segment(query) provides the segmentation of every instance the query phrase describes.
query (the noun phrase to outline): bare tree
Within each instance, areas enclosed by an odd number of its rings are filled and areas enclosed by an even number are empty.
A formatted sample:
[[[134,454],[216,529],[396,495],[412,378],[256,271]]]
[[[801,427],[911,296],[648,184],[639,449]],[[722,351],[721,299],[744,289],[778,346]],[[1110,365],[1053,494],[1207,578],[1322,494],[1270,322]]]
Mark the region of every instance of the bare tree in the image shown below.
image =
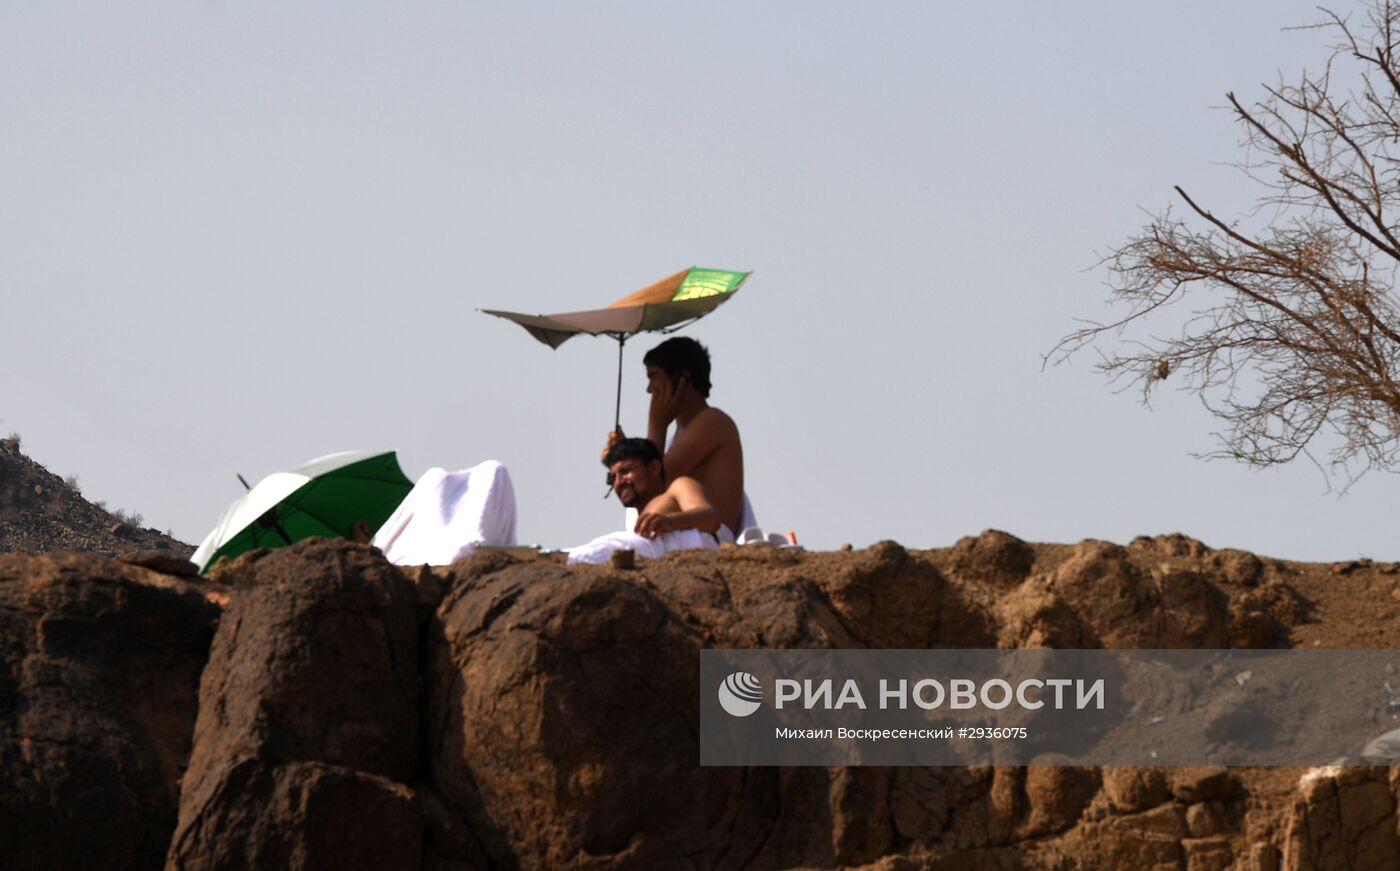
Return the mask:
[[[1110,323],[1094,322],[1063,338],[1045,359],[1056,364],[1092,343],[1101,347],[1098,368],[1120,387],[1141,386],[1145,402],[1152,388],[1168,377],[1197,394],[1223,425],[1220,449],[1212,454],[1263,466],[1287,462],[1303,454],[1350,481],[1371,468],[1393,468],[1400,455],[1400,324],[1397,318],[1396,280],[1400,257],[1397,223],[1400,201],[1400,5],[1376,0],[1359,23],[1323,9],[1325,20],[1311,28],[1336,40],[1323,71],[1266,88],[1263,100],[1247,105],[1228,93],[1228,105],[1244,131],[1245,159],[1236,165],[1261,187],[1259,198],[1247,212],[1227,221],[1178,187],[1184,219],[1163,212],[1106,257],[1111,303],[1127,313]],[[1149,322],[1171,322],[1175,337],[1135,336]],[[1123,339],[1108,350],[1101,346],[1114,336]]]

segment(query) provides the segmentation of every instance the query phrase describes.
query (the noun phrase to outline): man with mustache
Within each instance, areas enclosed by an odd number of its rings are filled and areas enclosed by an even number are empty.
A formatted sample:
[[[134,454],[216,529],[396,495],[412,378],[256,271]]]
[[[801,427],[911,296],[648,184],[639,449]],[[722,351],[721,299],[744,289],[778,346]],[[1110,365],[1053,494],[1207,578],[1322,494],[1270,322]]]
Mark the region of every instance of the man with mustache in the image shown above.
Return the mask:
[[[632,530],[608,534],[569,551],[568,563],[604,563],[615,550],[634,550],[640,557],[657,558],[672,550],[697,548],[717,549],[720,535],[732,542],[732,536],[723,525],[719,512],[710,501],[703,486],[694,478],[679,475],[667,482],[662,455],[649,439],[621,438],[614,441],[603,461],[613,475],[613,490],[625,506],[637,509],[638,517]]]

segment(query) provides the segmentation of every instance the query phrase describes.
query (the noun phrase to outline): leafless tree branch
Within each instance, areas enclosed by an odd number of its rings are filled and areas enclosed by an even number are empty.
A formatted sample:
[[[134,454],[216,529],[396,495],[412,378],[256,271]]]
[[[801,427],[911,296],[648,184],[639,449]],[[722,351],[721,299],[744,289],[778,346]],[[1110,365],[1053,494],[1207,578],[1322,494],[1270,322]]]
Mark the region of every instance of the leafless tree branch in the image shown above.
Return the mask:
[[[1323,21],[1310,27],[1335,37],[1332,56],[1320,72],[1264,88],[1263,100],[1249,106],[1228,92],[1227,101],[1244,134],[1245,160],[1236,165],[1260,186],[1260,195],[1244,215],[1272,209],[1270,222],[1226,220],[1179,187],[1185,219],[1165,210],[1105,257],[1112,305],[1122,314],[1107,323],[1092,321],[1064,337],[1046,356],[1046,364],[1059,364],[1091,344],[1101,352],[1096,368],[1120,389],[1139,384],[1146,403],[1153,387],[1168,379],[1200,395],[1208,410],[1223,423],[1217,455],[1265,466],[1313,456],[1308,445],[1325,442],[1328,471],[1349,481],[1370,469],[1393,468],[1400,457],[1400,333],[1395,282],[1400,263],[1400,236],[1393,217],[1400,209],[1400,4],[1376,0],[1362,26],[1325,9]],[[1132,333],[1176,305],[1188,309],[1175,336],[1132,338]]]

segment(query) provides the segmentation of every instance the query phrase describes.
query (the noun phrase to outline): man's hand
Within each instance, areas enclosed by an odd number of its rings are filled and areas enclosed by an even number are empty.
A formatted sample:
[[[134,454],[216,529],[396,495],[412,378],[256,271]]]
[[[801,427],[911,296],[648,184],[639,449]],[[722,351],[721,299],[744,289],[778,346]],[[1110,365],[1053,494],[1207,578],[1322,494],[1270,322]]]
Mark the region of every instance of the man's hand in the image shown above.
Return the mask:
[[[671,531],[675,528],[674,520],[677,515],[673,514],[664,514],[652,512],[646,512],[640,514],[634,528],[635,533],[646,538],[654,538],[663,533]]]
[[[609,433],[605,446],[600,456],[600,460],[605,462],[608,455],[619,441],[626,437],[620,427]]]
[[[664,433],[665,429],[676,419],[681,402],[681,392],[679,380],[673,381],[668,378],[659,378],[654,385],[649,410],[649,434],[659,430]]]

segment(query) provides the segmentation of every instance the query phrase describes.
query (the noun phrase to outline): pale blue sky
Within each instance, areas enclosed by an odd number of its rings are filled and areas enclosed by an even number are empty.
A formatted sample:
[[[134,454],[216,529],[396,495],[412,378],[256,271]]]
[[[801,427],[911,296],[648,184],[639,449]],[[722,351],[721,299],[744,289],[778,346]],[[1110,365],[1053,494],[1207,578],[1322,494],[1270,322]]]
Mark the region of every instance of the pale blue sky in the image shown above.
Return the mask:
[[[523,541],[564,547],[618,526],[616,503],[603,501],[598,451],[612,418],[616,345],[580,337],[554,352],[477,307],[546,311],[595,307],[691,264],[756,271],[737,298],[689,331],[714,352],[714,403],[732,413],[744,434],[750,491],[761,522],[820,548],[892,538],[912,547],[942,546],[991,526],[1042,542],[1182,531],[1210,543],[1295,558],[1393,557],[1393,476],[1372,475],[1340,501],[1309,466],[1262,472],[1188,456],[1211,448],[1212,423],[1190,394],[1161,393],[1150,412],[1105,388],[1085,358],[1042,374],[1039,357],[1080,317],[1107,314],[1097,258],[1184,186],[1221,212],[1248,206],[1252,190],[1226,166],[1240,136],[1220,105],[1227,90],[1255,97],[1261,83],[1324,59],[1320,35],[1281,30],[1317,18],[1313,2],[1133,4],[749,3],[481,4],[173,3],[0,4],[0,432],[22,432],[27,452],[59,474],[79,474],[85,492],[196,543],[240,490],[234,472],[252,479],[334,450],[396,448],[408,474],[499,458],[515,477]],[[638,430],[644,417],[643,336],[628,346],[622,419]]]

